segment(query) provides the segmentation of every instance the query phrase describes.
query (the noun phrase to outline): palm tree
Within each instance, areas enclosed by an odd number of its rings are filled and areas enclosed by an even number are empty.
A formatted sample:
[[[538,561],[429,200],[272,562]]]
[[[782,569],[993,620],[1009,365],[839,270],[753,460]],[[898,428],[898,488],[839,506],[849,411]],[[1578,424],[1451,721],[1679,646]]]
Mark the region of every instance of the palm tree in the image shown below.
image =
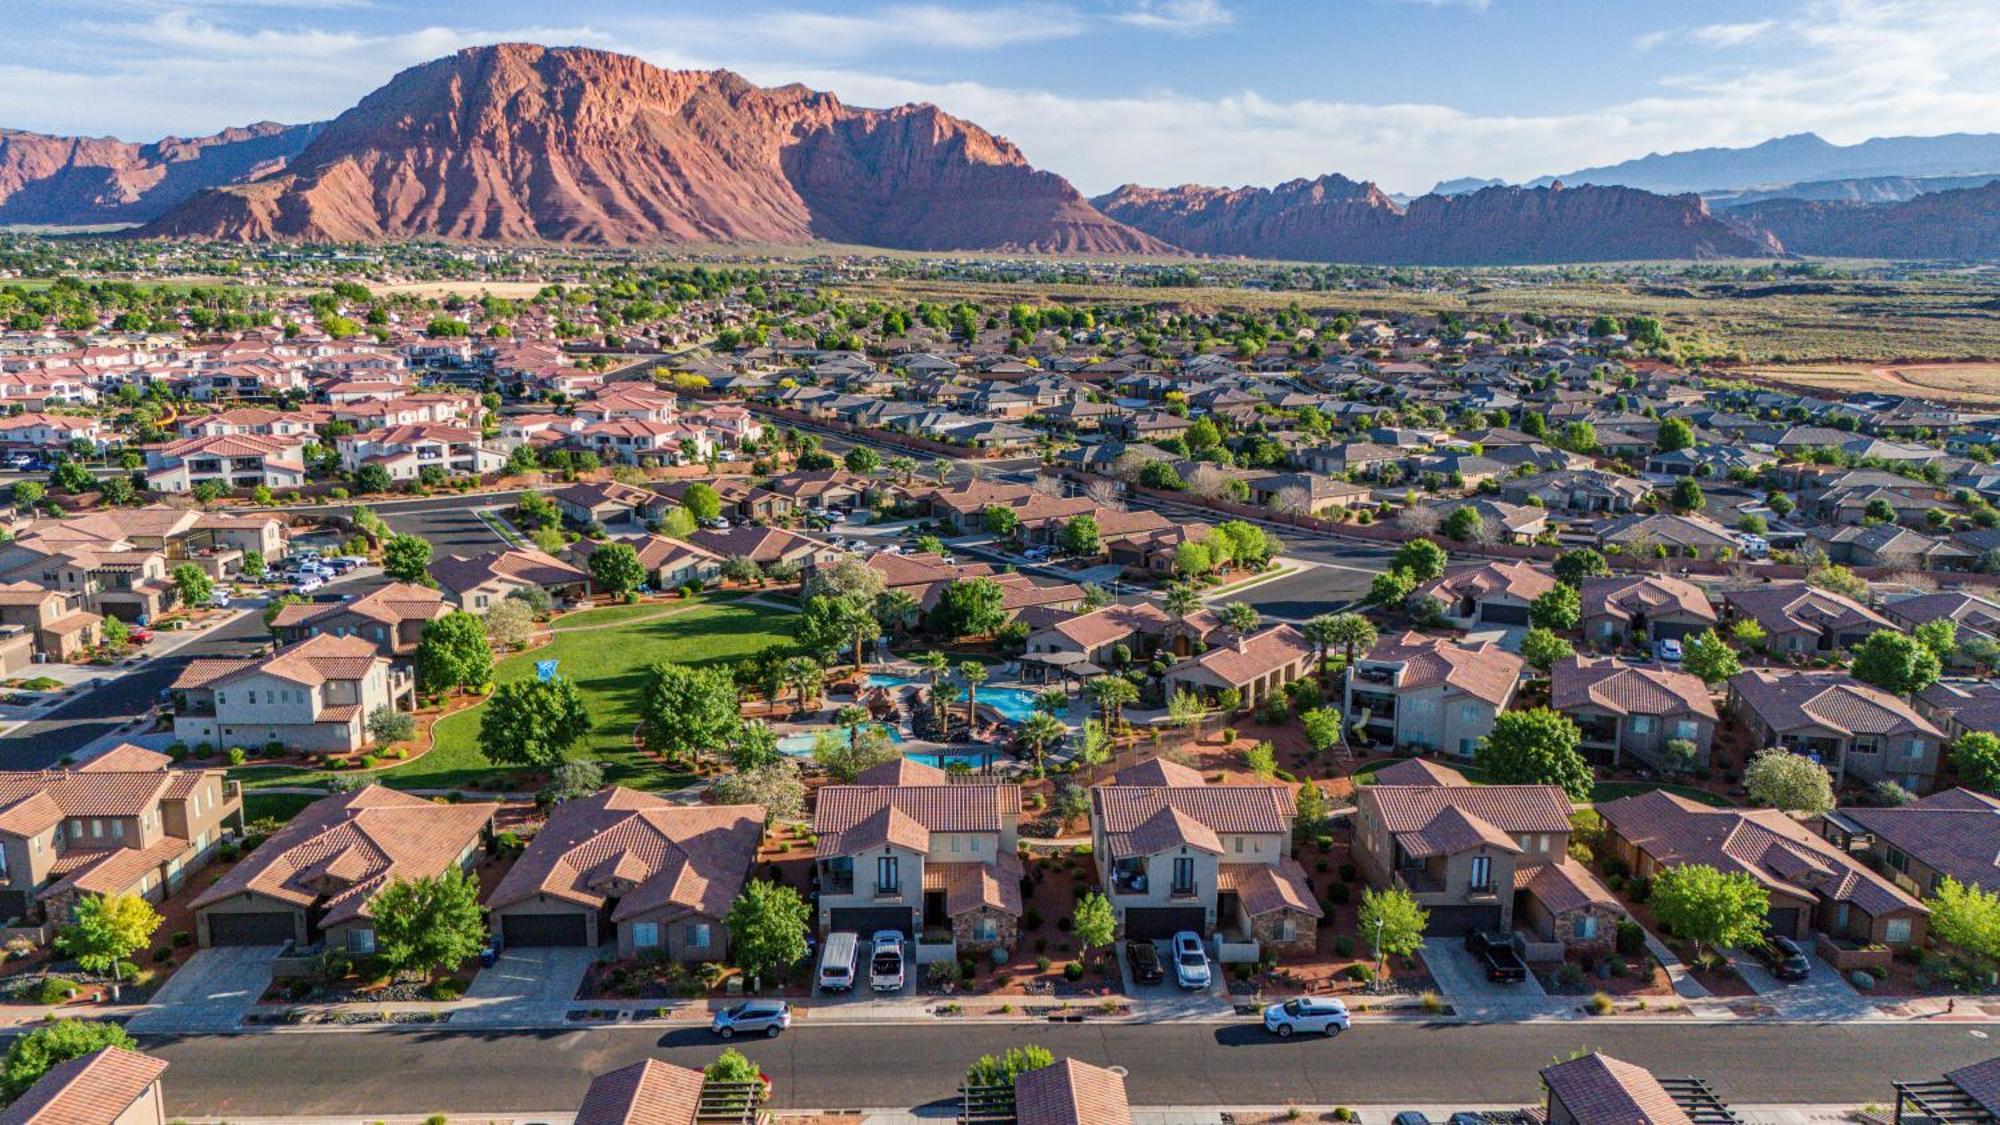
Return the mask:
[[[852,642],[855,672],[858,676],[864,669],[864,647],[866,642],[881,636],[882,630],[871,606],[858,598],[842,598],[838,600],[840,621]]]
[[[1093,678],[1086,684],[1085,692],[1099,708],[1107,727],[1113,727],[1123,706],[1136,702],[1140,696],[1137,687],[1122,676],[1104,675]]]
[[[806,709],[809,699],[816,699],[823,685],[824,669],[817,660],[807,656],[797,656],[787,661],[785,665],[785,680],[797,693],[800,710]]]
[[[1163,606],[1168,615],[1176,621],[1181,620],[1199,610],[1201,603],[1200,595],[1193,586],[1185,582],[1176,582],[1169,585],[1163,597]]]
[[[1367,617],[1359,613],[1348,612],[1333,616],[1330,623],[1329,643],[1343,645],[1347,666],[1352,667],[1359,651],[1372,648],[1378,639],[1378,632],[1373,622]]]
[[[1048,746],[1060,741],[1067,732],[1067,727],[1061,720],[1045,712],[1037,711],[1029,716],[1021,726],[1019,736],[1034,752],[1036,773],[1044,772],[1044,754]]]
[[[915,458],[905,455],[900,455],[888,459],[884,465],[885,469],[898,477],[901,483],[906,486],[910,483],[914,475],[919,470],[919,464]]]
[[[1034,701],[1035,710],[1060,720],[1067,715],[1070,704],[1070,697],[1066,688],[1059,686],[1046,688],[1037,694]]]
[[[1335,643],[1335,614],[1320,614],[1310,619],[1301,626],[1300,631],[1315,647],[1317,678],[1324,684],[1326,672],[1326,656],[1331,646]]]
[[[950,482],[954,469],[953,463],[949,460],[942,458],[932,463],[931,475],[935,484],[941,487]]]
[[[937,689],[950,670],[948,659],[940,652],[933,650],[920,654],[912,661],[919,666],[933,691]]]
[[[874,614],[878,622],[885,628],[899,635],[913,628],[921,615],[921,604],[905,590],[887,590],[877,596],[874,605]]]
[[[1245,602],[1229,602],[1223,606],[1220,615],[1222,622],[1239,634],[1248,634],[1257,629],[1262,617],[1255,607]]]
[[[957,674],[966,686],[967,696],[967,712],[968,724],[975,722],[976,693],[978,685],[986,680],[989,674],[986,665],[978,661],[968,660],[958,664]]]
[[[834,717],[835,725],[848,731],[851,750],[857,746],[860,730],[872,718],[865,708],[852,704],[839,707]]]

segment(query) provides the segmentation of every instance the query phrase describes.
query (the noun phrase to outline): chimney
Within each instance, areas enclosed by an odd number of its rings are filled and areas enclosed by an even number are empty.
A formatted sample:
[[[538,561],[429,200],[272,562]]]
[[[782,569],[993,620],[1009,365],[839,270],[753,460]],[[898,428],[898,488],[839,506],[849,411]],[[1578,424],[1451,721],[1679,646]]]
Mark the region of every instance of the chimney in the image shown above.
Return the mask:
[[[1234,643],[1236,650],[1240,653],[1247,652],[1247,635],[1239,633],[1235,638]]]

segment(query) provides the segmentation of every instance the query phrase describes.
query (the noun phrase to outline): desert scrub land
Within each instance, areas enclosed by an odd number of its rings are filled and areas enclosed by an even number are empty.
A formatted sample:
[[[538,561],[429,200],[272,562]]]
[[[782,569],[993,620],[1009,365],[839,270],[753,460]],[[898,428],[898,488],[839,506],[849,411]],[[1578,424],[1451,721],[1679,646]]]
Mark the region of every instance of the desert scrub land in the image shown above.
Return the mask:
[[[1975,406],[2000,406],[2000,363],[1972,361],[1959,363],[1874,364],[1866,363],[1777,365],[1750,365],[1731,370],[1732,375],[1784,390],[1844,395],[1862,392],[1909,394],[1940,401]]]

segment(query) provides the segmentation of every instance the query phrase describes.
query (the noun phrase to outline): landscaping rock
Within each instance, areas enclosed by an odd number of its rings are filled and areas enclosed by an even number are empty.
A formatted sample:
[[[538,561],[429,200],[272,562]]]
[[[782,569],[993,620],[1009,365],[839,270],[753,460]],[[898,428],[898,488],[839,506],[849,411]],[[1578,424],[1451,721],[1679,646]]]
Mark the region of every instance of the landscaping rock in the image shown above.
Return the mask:
[[[1876,979],[1866,971],[1856,970],[1850,973],[1850,981],[1856,989],[1865,992],[1872,991],[1876,985]]]

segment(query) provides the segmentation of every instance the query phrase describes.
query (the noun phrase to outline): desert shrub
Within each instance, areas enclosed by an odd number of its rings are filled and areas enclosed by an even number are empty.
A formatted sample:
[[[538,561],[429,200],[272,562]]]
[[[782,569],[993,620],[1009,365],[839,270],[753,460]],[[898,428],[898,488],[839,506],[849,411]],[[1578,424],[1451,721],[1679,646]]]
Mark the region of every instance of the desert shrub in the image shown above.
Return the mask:
[[[1615,936],[1615,947],[1620,954],[1631,956],[1638,954],[1644,947],[1644,930],[1638,923],[1629,919],[1621,919],[1618,923]]]

